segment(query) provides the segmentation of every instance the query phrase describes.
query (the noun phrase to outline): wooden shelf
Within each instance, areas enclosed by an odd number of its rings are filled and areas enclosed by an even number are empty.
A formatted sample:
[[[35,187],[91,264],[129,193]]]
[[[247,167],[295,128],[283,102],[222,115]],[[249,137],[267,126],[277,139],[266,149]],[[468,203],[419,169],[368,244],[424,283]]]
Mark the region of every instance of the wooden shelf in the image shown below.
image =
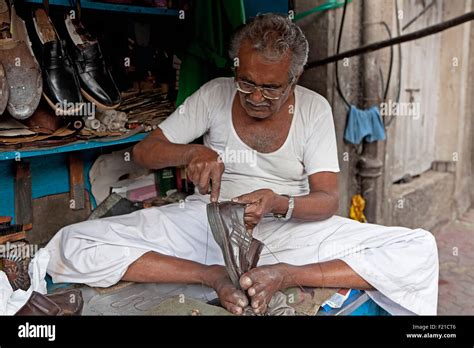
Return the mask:
[[[0,150],[0,161],[13,160],[20,155],[20,158],[24,158],[41,156],[82,150],[116,145],[137,142],[146,137],[148,133],[140,133],[125,137],[106,137],[95,140],[79,140],[70,144],[52,147],[47,147],[40,149],[23,149],[3,151]]]

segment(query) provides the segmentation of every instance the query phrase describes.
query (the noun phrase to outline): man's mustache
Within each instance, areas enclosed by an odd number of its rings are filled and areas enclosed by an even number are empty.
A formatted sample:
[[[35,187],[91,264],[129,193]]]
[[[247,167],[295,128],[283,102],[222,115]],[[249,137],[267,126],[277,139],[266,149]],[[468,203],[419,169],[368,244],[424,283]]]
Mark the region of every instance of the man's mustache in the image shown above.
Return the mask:
[[[268,103],[254,103],[251,101],[247,99],[246,98],[246,102],[251,105],[255,107],[268,107],[271,105]]]

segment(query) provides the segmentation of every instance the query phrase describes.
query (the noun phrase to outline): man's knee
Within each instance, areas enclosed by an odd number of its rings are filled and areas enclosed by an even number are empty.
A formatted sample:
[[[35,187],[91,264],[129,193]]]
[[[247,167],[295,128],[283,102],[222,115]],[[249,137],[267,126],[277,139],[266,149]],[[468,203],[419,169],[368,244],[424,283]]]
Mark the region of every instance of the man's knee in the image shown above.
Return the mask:
[[[423,245],[425,252],[430,255],[435,255],[437,260],[438,255],[438,251],[436,239],[432,233],[426,230],[420,228],[415,230],[419,235],[419,240]]]

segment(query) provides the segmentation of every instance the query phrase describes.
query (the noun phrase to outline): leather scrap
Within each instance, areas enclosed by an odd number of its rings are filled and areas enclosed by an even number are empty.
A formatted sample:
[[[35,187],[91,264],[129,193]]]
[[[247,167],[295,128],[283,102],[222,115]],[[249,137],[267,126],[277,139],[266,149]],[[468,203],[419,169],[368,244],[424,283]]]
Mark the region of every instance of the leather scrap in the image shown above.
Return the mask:
[[[292,287],[294,288],[289,288],[283,291],[287,299],[287,303],[294,308],[296,315],[315,316],[319,310],[320,306],[335,293],[339,290],[338,289],[330,288],[308,288],[306,287],[302,289],[297,287]]]
[[[272,297],[270,301],[267,306],[267,310],[264,314],[264,316],[293,316],[296,314],[295,310],[292,306],[288,305],[288,300],[286,295],[282,292],[278,290]],[[252,307],[248,306],[244,309],[243,316],[257,316]]]

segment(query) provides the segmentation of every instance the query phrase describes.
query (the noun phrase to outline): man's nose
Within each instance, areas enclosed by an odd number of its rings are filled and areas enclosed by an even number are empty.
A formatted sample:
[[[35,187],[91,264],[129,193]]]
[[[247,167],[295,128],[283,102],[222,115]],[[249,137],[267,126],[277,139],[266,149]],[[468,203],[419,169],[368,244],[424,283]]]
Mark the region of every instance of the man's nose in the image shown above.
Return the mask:
[[[265,99],[263,95],[261,90],[257,88],[255,88],[255,89],[249,96],[252,102],[256,103],[260,103],[265,101]]]

